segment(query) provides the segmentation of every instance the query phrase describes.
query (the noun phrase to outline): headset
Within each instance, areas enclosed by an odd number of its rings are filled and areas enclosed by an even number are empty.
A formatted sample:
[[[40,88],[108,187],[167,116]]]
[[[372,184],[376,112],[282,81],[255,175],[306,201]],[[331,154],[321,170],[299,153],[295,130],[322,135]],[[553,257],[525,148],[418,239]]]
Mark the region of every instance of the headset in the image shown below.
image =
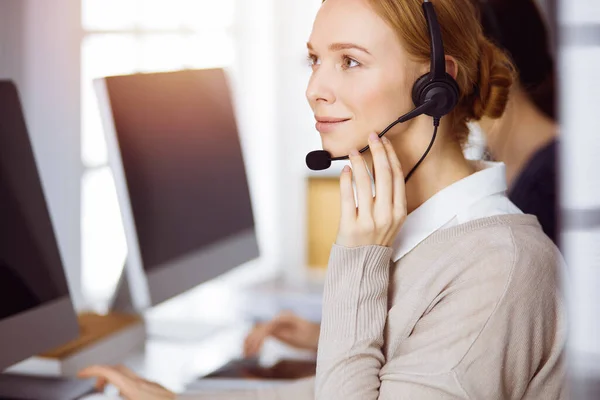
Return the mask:
[[[459,86],[454,78],[446,72],[446,66],[441,30],[433,4],[430,0],[424,0],[422,6],[430,38],[431,58],[430,71],[417,79],[412,88],[412,98],[415,108],[408,113],[403,115],[378,134],[380,138],[395,125],[407,121],[423,114],[433,117],[434,131],[432,139],[427,149],[419,161],[405,177],[405,183],[428,154],[435,140],[440,119],[451,112],[457,105],[460,94]],[[332,161],[349,159],[349,155],[338,157],[331,157],[330,153],[324,150],[315,150],[306,155],[306,166],[312,170],[323,170],[329,168]],[[368,145],[358,152],[362,153],[369,149]]]

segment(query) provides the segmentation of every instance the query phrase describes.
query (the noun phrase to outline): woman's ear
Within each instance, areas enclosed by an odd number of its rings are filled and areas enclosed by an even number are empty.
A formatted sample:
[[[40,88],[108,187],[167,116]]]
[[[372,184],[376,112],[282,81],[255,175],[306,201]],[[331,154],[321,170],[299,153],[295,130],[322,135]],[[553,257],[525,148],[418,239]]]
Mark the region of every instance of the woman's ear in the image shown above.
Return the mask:
[[[458,65],[455,59],[451,56],[445,56],[445,64],[446,72],[450,75],[456,80],[458,71]]]

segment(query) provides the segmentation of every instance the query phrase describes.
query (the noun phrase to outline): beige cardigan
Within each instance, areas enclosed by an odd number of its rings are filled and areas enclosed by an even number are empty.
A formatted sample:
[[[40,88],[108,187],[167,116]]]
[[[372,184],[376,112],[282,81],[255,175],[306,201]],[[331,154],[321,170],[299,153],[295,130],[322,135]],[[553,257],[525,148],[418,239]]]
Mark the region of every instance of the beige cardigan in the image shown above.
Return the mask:
[[[199,400],[204,399],[309,400],[315,392],[317,399],[370,400],[381,399],[565,399],[563,353],[565,344],[566,328],[564,305],[558,292],[561,258],[555,246],[543,233],[535,217],[528,215],[504,215],[480,219],[435,232],[395,264],[390,264],[392,248],[379,246],[349,248],[333,245],[327,272],[316,381],[308,379],[285,386],[255,391],[188,395],[180,398]]]

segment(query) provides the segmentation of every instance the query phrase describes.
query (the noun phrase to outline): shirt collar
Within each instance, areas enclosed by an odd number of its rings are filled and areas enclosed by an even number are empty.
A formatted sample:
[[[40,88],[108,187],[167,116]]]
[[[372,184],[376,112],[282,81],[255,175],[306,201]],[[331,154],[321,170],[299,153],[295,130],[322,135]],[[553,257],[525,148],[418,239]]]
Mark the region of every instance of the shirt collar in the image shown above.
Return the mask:
[[[506,192],[507,188],[505,176],[505,164],[497,162],[476,162],[476,167],[478,171],[454,183],[438,192],[408,215],[393,245],[394,252],[391,261],[396,262],[429,236],[450,222],[462,212],[468,209],[483,198],[496,194]]]

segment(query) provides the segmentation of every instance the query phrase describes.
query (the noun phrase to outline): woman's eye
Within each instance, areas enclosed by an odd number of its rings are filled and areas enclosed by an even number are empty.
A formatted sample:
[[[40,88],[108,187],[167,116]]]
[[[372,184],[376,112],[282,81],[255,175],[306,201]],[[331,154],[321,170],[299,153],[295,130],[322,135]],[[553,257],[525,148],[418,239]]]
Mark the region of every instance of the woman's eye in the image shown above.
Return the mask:
[[[360,63],[357,61],[347,56],[344,56],[343,61],[343,68],[346,69],[352,68],[360,66]]]
[[[320,62],[319,58],[317,56],[313,55],[309,55],[307,56],[308,64],[311,67],[313,67],[319,64]]]

